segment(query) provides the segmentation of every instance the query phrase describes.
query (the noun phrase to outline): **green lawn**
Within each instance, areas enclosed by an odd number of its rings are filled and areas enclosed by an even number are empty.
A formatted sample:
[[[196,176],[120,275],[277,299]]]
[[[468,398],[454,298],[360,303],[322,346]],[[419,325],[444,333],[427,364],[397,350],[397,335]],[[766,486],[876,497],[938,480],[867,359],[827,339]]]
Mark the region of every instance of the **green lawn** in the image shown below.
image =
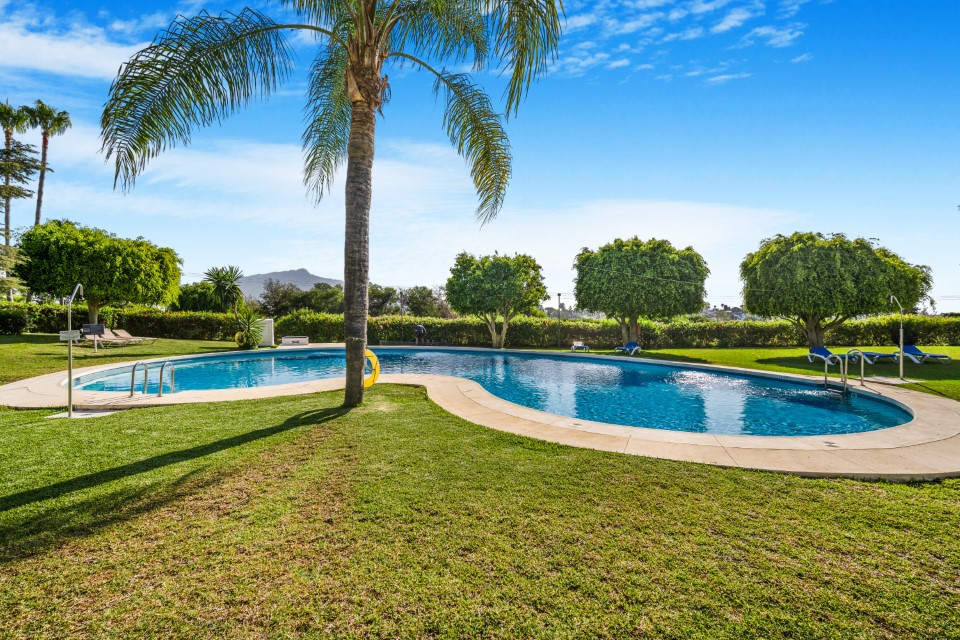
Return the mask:
[[[0,411],[0,637],[150,637],[178,638],[295,637],[960,638],[960,480],[911,485],[806,479],[568,448],[486,429],[446,414],[416,389],[377,384],[361,409],[343,411],[338,393],[242,402],[136,410],[91,420],[47,420],[50,411]],[[54,345],[32,342],[0,344],[0,373],[17,378],[56,369]],[[668,355],[731,364],[791,368],[794,350],[681,350]],[[160,341],[153,350],[165,354],[226,344]]]
[[[58,341],[58,336],[51,334],[29,334],[17,336],[0,335],[0,385],[20,379],[65,370],[67,366],[67,345]],[[83,346],[74,348],[74,366],[79,367],[99,365],[122,361],[235,349],[236,345],[231,342],[162,339],[150,344],[102,348],[96,354],[91,347]]]

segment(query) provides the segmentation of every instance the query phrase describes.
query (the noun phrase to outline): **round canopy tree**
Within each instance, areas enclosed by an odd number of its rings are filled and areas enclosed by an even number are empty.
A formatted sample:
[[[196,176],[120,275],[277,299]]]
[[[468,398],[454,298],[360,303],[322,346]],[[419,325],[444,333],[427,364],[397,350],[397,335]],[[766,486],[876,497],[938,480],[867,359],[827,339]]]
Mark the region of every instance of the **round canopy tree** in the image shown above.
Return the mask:
[[[705,283],[709,270],[703,257],[691,247],[677,249],[669,241],[653,239],[646,242],[634,237],[626,240],[618,239],[594,251],[584,248],[577,256],[574,266],[576,270],[575,294],[578,307],[584,310],[603,313],[616,319],[620,324],[624,342],[639,341],[638,328],[640,317],[665,320],[678,315],[700,312],[704,307]]]
[[[904,307],[912,307],[927,299],[932,280],[929,267],[909,264],[897,255],[862,238],[851,240],[842,234],[803,233],[798,232],[788,236],[778,235],[763,242],[758,250],[746,256],[740,268],[745,308],[752,313],[768,317],[782,317],[793,323],[805,335],[810,347],[824,346],[825,333],[851,317],[890,311],[890,296],[895,294]]]
[[[532,257],[520,253],[514,256],[498,255],[476,257],[465,252],[458,255],[446,285],[447,299],[451,307],[459,313],[476,315],[485,321],[490,332],[493,348],[503,348],[510,321],[519,314],[532,312],[548,297],[540,266]]]
[[[170,304],[177,298],[180,279],[180,259],[172,249],[159,247],[143,239],[123,239],[100,229],[81,226],[66,220],[54,220],[34,227],[23,235],[20,245],[21,262],[16,269],[16,274],[32,292],[62,297],[68,295],[77,283],[82,283],[89,312],[89,321],[96,324],[100,307],[109,303]]]

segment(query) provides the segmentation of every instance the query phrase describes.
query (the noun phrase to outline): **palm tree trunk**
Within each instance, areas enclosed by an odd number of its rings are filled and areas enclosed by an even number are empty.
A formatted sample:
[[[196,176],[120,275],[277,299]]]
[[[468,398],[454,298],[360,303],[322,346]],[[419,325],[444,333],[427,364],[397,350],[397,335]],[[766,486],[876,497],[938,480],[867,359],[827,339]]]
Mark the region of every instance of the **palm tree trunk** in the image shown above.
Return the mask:
[[[352,103],[345,199],[346,206],[344,284],[344,310],[346,361],[346,381],[344,407],[358,406],[363,400],[363,371],[365,364],[368,310],[369,260],[369,217],[372,188],[372,170],[375,146],[375,108],[369,101],[357,100]]]
[[[44,131],[42,137],[42,142],[41,165],[39,173],[37,194],[37,198],[35,220],[35,226],[40,225],[41,219],[41,213],[46,171],[47,167],[47,157],[49,140],[49,136],[48,132]]]
[[[11,242],[11,199],[8,194],[4,201],[4,242],[5,246],[10,246]],[[12,130],[5,130],[5,147],[8,152],[12,145]],[[10,180],[10,176],[5,176],[5,187],[7,187],[7,192],[9,195]]]

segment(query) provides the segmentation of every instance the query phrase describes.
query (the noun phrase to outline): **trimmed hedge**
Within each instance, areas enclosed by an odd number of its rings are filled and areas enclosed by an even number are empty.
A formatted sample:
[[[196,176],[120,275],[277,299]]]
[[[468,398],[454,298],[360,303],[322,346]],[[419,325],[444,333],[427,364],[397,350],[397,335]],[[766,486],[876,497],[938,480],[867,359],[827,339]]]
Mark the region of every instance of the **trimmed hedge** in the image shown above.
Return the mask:
[[[0,307],[0,334],[15,335],[23,333],[27,328],[29,319],[27,311],[23,309],[12,305],[8,306]]]
[[[237,329],[237,324],[232,314],[205,312],[166,312],[151,308],[120,309],[115,324],[136,336],[198,340],[232,340]]]
[[[774,347],[801,347],[807,345],[802,333],[786,320],[768,321],[695,322],[681,321],[662,323],[641,320],[640,337],[643,348]],[[613,320],[561,320],[520,316],[508,328],[506,345],[510,347],[567,347],[575,340],[582,340],[595,349],[611,348],[621,344],[620,326]],[[369,318],[368,337],[371,344],[387,341],[413,341],[413,326],[423,324],[427,330],[427,340],[432,343],[455,346],[489,346],[490,338],[486,325],[477,318],[448,319],[383,316]],[[900,316],[882,316],[849,321],[827,333],[830,344],[892,346],[897,343]],[[276,335],[305,335],[315,342],[343,342],[343,317],[338,314],[324,314],[302,310],[279,319],[276,324]],[[960,318],[936,316],[905,316],[905,335],[916,338],[916,343],[933,346],[960,345]]]
[[[806,344],[802,334],[786,320],[728,322],[683,320],[667,323],[641,321],[640,337],[643,348],[754,347],[802,347]],[[237,329],[232,314],[200,312],[165,312],[154,308],[128,307],[119,309],[106,307],[100,310],[100,320],[110,328],[123,328],[136,335],[166,338],[209,340],[230,340]],[[574,340],[582,340],[597,350],[621,345],[620,326],[613,320],[560,320],[538,317],[519,317],[512,322],[507,333],[506,346],[535,348],[568,347]],[[370,318],[368,328],[369,343],[413,341],[415,324],[424,324],[430,343],[454,346],[490,346],[490,336],[485,324],[478,318],[460,318],[454,319],[382,316]],[[0,333],[42,332],[54,333],[66,328],[66,306],[0,302]],[[829,344],[840,345],[894,346],[897,342],[899,315],[889,315],[848,321],[828,333]],[[343,315],[300,310],[276,320],[276,335],[306,335],[314,342],[340,342],[344,340]],[[960,345],[960,317],[942,316],[904,316],[906,341],[929,346]],[[84,304],[74,306],[74,327],[86,322],[87,310]]]

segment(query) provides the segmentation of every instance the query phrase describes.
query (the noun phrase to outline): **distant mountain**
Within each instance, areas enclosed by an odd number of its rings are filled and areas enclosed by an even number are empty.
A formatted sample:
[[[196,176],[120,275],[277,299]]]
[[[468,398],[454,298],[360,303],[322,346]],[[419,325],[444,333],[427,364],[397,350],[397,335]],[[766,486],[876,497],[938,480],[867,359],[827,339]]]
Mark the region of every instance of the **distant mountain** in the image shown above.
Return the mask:
[[[332,285],[342,284],[341,280],[326,278],[311,274],[305,269],[300,269],[245,276],[240,280],[239,285],[245,296],[257,299],[262,295],[265,281],[270,279],[285,283],[293,284],[303,290],[311,289],[316,283],[324,283]]]

